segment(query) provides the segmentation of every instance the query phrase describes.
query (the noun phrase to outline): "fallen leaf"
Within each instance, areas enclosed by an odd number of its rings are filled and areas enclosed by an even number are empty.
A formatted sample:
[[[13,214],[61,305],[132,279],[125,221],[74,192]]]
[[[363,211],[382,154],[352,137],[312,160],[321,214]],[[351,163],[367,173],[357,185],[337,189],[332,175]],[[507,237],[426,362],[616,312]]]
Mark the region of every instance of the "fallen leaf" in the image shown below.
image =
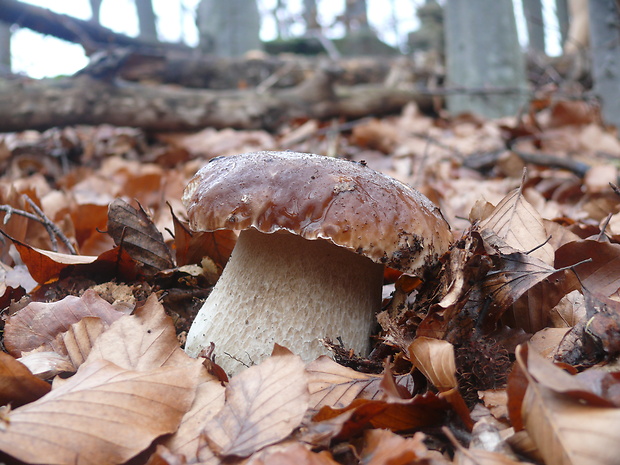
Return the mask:
[[[535,257],[519,251],[514,251],[506,253],[500,252],[498,256],[493,257],[495,266],[486,276],[481,284],[482,295],[489,299],[488,307],[485,311],[484,322],[478,322],[480,326],[492,330],[499,319],[509,307],[515,303],[519,298],[541,281],[553,275],[559,271]],[[573,288],[567,288],[565,292],[570,292]]]
[[[24,352],[33,350],[45,344],[50,348],[57,335],[68,330],[72,324],[88,316],[98,317],[109,323],[119,319],[123,314],[117,310],[91,290],[87,290],[80,298],[73,296],[68,296],[57,302],[50,303],[32,302],[9,318],[5,326],[4,343],[7,350],[11,355],[18,357]]]
[[[172,452],[176,454],[182,454],[189,459],[197,457],[202,437],[202,432],[205,425],[223,408],[225,399],[224,393],[225,389],[217,379],[209,375],[205,375],[197,388],[195,398],[189,411],[185,414],[177,431],[162,443],[165,446]],[[205,461],[204,452],[200,460]],[[206,453],[211,450],[205,445]]]
[[[308,386],[310,394],[310,407],[317,410],[325,406],[340,408],[347,407],[355,398],[376,399],[383,394],[380,386],[383,376],[358,372],[352,369],[340,365],[327,356],[322,356],[307,365],[306,370],[308,374]],[[395,383],[403,387],[410,393],[413,389],[411,376],[407,374],[396,377]]]
[[[212,420],[207,423],[204,430],[211,448],[220,456],[231,456],[246,457],[266,446],[277,442],[288,436],[301,422],[308,407],[309,398],[307,378],[302,360],[297,356],[289,354],[270,357],[260,364],[249,368],[232,378],[226,390],[226,402],[223,408]]]
[[[97,257],[91,256],[73,255],[48,251],[33,247],[9,237],[19,253],[22,260],[27,267],[33,279],[39,284],[43,284],[58,277],[62,271],[71,266],[77,265],[92,264],[97,260]]]
[[[153,222],[141,205],[138,211],[119,197],[110,204],[108,214],[108,232],[116,245],[126,250],[133,259],[141,264],[145,274],[152,275],[159,271],[173,267],[172,259],[169,248],[165,243],[162,234],[158,231]]]
[[[59,387],[37,401],[15,409],[9,415],[0,431],[0,450],[24,462],[31,463],[92,465],[107,465],[123,463],[143,450],[158,436],[174,432],[193,399],[197,372],[200,368],[199,364],[160,368],[146,373],[124,370],[106,361],[98,361],[81,367],[75,375]]]
[[[583,286],[592,294],[602,296],[620,302],[620,245],[592,240],[581,240],[568,243],[559,248],[556,253],[556,267],[564,267],[579,264],[573,268]],[[585,260],[591,260],[581,264]]]
[[[293,464],[300,465],[336,465],[338,464],[327,451],[322,451],[318,453],[313,452],[306,446],[300,443],[287,443],[289,444],[271,446],[252,455],[245,465],[289,465]]]
[[[343,409],[335,409],[328,406],[323,406],[313,418],[314,422],[323,422],[327,420],[332,420],[341,415],[346,415],[345,420],[339,427],[341,431],[335,436],[340,439],[350,438],[370,426],[377,428],[389,429],[393,431],[407,431],[423,427],[434,426],[441,424],[447,412],[449,405],[445,399],[439,397],[432,392],[427,392],[406,400],[394,399],[388,401],[380,400],[357,399]]]
[[[437,465],[450,463],[440,459],[440,454],[430,452],[424,443],[425,435],[419,432],[412,437],[408,438],[403,437],[386,430],[373,429],[366,432],[364,436],[364,447],[361,454],[361,462],[365,465],[407,465],[419,463],[428,463],[427,460],[434,459],[432,463]]]
[[[50,385],[46,382],[32,374],[30,370],[24,365],[11,356],[3,352],[0,352],[0,405],[10,404],[14,408],[31,402],[45,395],[50,389]]]
[[[191,359],[180,347],[172,320],[165,312],[163,306],[159,301],[156,294],[151,294],[143,306],[137,309],[133,315],[125,315],[110,326],[110,328],[97,339],[88,357],[87,363],[100,359],[108,360],[123,368],[137,370],[147,370],[163,366],[188,363]]]
[[[620,409],[601,405],[602,399],[590,391],[584,390],[584,385],[574,376],[570,375],[543,358],[534,351],[528,351],[526,346],[520,346],[517,351],[517,361],[528,382],[522,401],[521,412],[523,424],[548,465],[582,465],[615,464],[620,453],[620,430],[616,427],[620,422]]]
[[[81,366],[88,357],[96,340],[110,325],[99,318],[93,317],[86,317],[76,323],[72,324],[66,332],[59,334],[56,338],[50,345],[56,353],[66,355],[76,370]]]
[[[493,231],[511,247],[537,258],[548,265],[554,265],[554,254],[553,247],[547,243],[548,237],[541,215],[525,200],[521,187],[511,192],[498,204],[493,213],[479,224],[480,231],[488,229]]]
[[[176,253],[176,263],[178,267],[189,264],[199,264],[204,257],[209,257],[220,269],[223,269],[229,258],[236,242],[237,236],[233,230],[219,230],[210,232],[194,231],[189,230],[187,223],[181,222],[171,210],[172,216],[174,223],[174,241]]]
[[[64,373],[74,373],[76,368],[66,355],[62,355],[55,352],[47,351],[34,351],[16,359],[21,363],[25,365],[31,373],[42,380],[49,380],[54,378],[58,375]]]
[[[410,359],[413,365],[422,372],[427,379],[441,392],[446,391],[457,387],[455,355],[453,345],[447,341],[423,337],[418,337],[413,341],[408,350]]]

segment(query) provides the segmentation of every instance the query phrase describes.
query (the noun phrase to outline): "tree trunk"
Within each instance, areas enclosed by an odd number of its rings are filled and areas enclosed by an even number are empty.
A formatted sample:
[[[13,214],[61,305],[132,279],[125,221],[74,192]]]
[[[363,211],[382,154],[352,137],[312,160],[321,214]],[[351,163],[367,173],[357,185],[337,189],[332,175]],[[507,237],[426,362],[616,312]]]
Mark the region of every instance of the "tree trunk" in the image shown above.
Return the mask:
[[[523,0],[523,7],[528,33],[528,49],[538,53],[545,54],[545,36],[544,23],[542,11],[542,4],[541,0]]]
[[[357,32],[369,30],[369,25],[367,13],[367,4],[366,0],[346,0],[344,16],[344,21],[346,33],[348,35],[354,32]]]
[[[318,10],[316,0],[304,0],[303,5],[303,16],[305,23],[307,31],[320,31],[321,27],[318,21]]]
[[[497,93],[493,95],[453,95],[448,98],[448,108],[452,113],[471,112],[490,118],[516,114],[523,103],[527,94],[524,59],[519,45],[512,0],[472,0],[465,2],[461,0],[448,0],[444,6],[447,62],[447,87],[453,87],[500,89],[511,88],[523,89],[523,96]]]
[[[0,21],[0,74],[11,73],[11,35],[10,24]]]
[[[260,24],[260,16],[257,5],[256,0],[200,0],[197,11],[197,22],[200,40],[200,47],[203,52],[214,54],[221,57],[233,57],[240,56],[250,50],[260,50],[262,46],[259,36]]]
[[[564,44],[568,35],[569,23],[568,0],[555,0],[556,10],[556,15],[558,20],[558,24],[560,33],[560,43]]]
[[[591,49],[592,53],[594,89],[601,101],[603,119],[608,124],[614,125],[620,129],[620,8],[615,0],[590,0],[589,5]]]
[[[377,116],[397,112],[410,101],[423,107],[433,105],[428,97],[421,97],[413,90],[386,88],[382,86],[358,86],[336,89],[332,87],[333,76],[318,71],[315,77],[294,88],[268,93],[245,91],[215,91],[183,89],[173,87],[124,83],[120,85],[93,79],[87,76],[66,79],[33,81],[0,80],[0,133],[30,129],[44,130],[52,127],[83,124],[90,125],[106,124],[137,127],[150,131],[200,130],[206,127],[274,130],[294,118],[314,118],[323,119],[335,117],[354,119],[373,114]]]
[[[146,41],[157,42],[158,39],[156,25],[156,19],[151,0],[135,0],[135,2],[140,32],[139,37]]]
[[[91,21],[96,24],[100,24],[100,12],[102,0],[90,0],[89,2],[90,4],[92,16],[91,14]]]

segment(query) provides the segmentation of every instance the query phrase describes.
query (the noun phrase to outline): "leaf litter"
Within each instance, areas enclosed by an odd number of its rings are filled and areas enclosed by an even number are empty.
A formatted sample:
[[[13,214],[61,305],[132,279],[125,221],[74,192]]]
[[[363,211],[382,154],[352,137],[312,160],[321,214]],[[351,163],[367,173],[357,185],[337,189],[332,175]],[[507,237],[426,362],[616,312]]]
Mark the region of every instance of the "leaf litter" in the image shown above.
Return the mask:
[[[340,133],[338,153],[416,186],[440,206],[453,229],[455,242],[435,277],[422,282],[386,273],[385,300],[372,354],[366,359],[332,342],[337,362],[325,356],[306,363],[284,349],[229,379],[211,358],[192,360],[181,349],[190,322],[227,262],[237,237],[233,232],[196,233],[189,230],[180,201],[182,189],[193,173],[211,157],[249,150],[278,149],[331,153],[333,144],[316,121],[292,123],[275,136],[259,131],[207,130],[191,135],[162,135],[154,148],[138,129],[74,127],[39,133],[0,135],[0,144],[10,155],[1,161],[0,196],[3,239],[0,245],[2,265],[3,340],[0,427],[0,448],[8,463],[195,463],[422,464],[479,463],[612,464],[618,458],[620,321],[618,252],[620,197],[613,188],[618,169],[606,153],[620,155],[620,144],[583,105],[559,102],[517,119],[485,121],[470,115],[432,119],[410,105],[398,116],[365,120]],[[37,152],[42,175],[20,169],[18,152],[60,136],[80,154],[67,169]],[[44,224],[9,211],[36,212],[23,198],[26,194],[65,239],[54,244]]]

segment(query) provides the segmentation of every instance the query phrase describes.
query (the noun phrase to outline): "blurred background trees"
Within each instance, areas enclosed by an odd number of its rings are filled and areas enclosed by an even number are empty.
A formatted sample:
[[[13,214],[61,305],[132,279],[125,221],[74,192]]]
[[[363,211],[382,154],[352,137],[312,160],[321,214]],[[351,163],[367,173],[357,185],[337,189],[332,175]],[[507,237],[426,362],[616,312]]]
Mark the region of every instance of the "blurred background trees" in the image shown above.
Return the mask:
[[[534,89],[550,83],[561,87],[565,81],[577,82],[609,101],[605,115],[614,125],[620,122],[613,109],[619,108],[610,90],[619,88],[618,53],[610,44],[617,46],[620,17],[617,0],[589,0],[575,0],[418,0],[404,1],[343,0],[339,2],[324,0],[181,0],[174,5],[182,9],[181,16],[193,15],[194,25],[184,25],[180,36],[181,45],[162,41],[165,22],[151,0],[133,0],[139,33],[130,46],[136,49],[148,45],[151,55],[156,44],[158,53],[174,45],[176,50],[191,50],[192,60],[204,56],[231,58],[242,57],[253,50],[273,55],[288,53],[337,59],[343,57],[406,57],[410,73],[428,76],[445,89],[448,108],[456,112],[468,110],[490,117],[517,113]],[[34,10],[24,13],[27,5],[16,0],[0,0],[0,65],[4,71],[11,69],[10,38],[13,23],[37,30],[37,24],[23,22]],[[69,25],[80,39],[60,38],[81,43],[88,55],[119,45],[118,34],[101,40],[101,8],[113,0],[89,0],[92,13],[90,23],[99,27],[96,40],[82,22]],[[39,31],[57,36],[51,29]]]

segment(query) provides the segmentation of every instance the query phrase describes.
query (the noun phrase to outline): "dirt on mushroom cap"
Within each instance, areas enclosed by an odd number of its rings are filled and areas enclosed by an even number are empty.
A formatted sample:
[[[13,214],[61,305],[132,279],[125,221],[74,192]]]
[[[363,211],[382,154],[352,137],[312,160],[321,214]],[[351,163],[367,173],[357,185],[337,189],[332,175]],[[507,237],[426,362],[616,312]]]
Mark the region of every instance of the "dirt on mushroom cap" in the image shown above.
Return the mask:
[[[324,239],[368,257],[374,261],[411,274],[437,260],[448,248],[452,239],[449,227],[436,206],[417,191],[394,179],[373,170],[362,164],[318,155],[289,152],[256,152],[213,159],[195,175],[184,192],[183,201],[188,211],[191,227],[196,230],[243,229],[254,228],[264,233],[286,230],[308,239]]]

